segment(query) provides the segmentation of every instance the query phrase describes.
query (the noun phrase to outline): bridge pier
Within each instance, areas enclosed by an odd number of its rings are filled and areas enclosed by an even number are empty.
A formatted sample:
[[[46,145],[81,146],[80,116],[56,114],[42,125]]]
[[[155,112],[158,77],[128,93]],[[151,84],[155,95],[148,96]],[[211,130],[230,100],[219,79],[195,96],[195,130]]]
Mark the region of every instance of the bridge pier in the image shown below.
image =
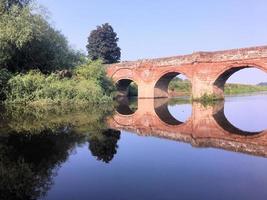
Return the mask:
[[[194,100],[198,100],[202,98],[215,99],[224,99],[224,91],[223,87],[219,87],[213,84],[213,81],[200,80],[200,79],[195,78],[192,83],[192,99]]]
[[[138,90],[138,98],[143,99],[154,98],[154,84],[153,82],[149,82],[143,83],[145,82],[139,82],[138,85],[139,85]]]

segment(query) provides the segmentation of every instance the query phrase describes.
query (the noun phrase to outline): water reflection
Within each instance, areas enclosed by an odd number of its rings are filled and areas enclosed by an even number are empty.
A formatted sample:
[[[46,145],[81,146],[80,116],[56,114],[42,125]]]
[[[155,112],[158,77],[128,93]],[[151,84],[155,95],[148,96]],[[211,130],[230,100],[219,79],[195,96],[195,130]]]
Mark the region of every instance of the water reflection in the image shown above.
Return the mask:
[[[126,115],[130,115],[135,113],[138,108],[137,101],[138,103],[137,98],[129,98],[124,96],[120,96],[122,97],[117,98],[117,103],[116,110],[119,114]]]
[[[63,136],[55,134],[50,131],[46,131],[37,135],[17,134],[12,134],[6,138],[1,137],[0,150],[0,199],[36,199],[41,196],[45,195],[53,183],[53,177],[56,173],[56,169],[63,163],[64,163],[75,146],[77,144],[83,139],[72,134],[68,134]]]
[[[267,130],[257,131],[267,127],[264,117],[257,119],[263,121],[263,126],[254,126],[255,117],[247,122],[253,124],[253,129],[241,128],[240,123],[233,124],[231,119],[242,118],[244,111],[244,107],[235,107],[234,114],[238,113],[235,118],[231,114],[228,101],[205,105],[178,99],[119,99],[114,111],[113,106],[94,106],[86,108],[58,107],[47,108],[1,107],[0,111],[0,199],[38,199],[43,198],[48,194],[48,199],[65,199],[65,192],[81,190],[83,192],[73,194],[81,199],[87,199],[90,194],[96,199],[100,195],[111,198],[101,193],[103,187],[97,184],[98,179],[107,188],[113,183],[108,193],[123,195],[130,198],[129,190],[133,191],[137,184],[144,186],[153,186],[153,182],[158,181],[160,173],[165,171],[160,180],[166,188],[187,182],[189,188],[201,179],[191,173],[200,170],[206,170],[204,174],[208,181],[204,185],[209,189],[214,183],[214,174],[209,174],[210,169],[215,170],[220,166],[218,177],[223,172],[225,163],[219,165],[212,163],[214,155],[223,155],[214,153],[201,153],[195,148],[189,149],[178,143],[167,143],[162,140],[148,140],[144,137],[133,137],[133,134],[126,135],[125,131],[144,136],[151,136],[190,144],[195,147],[210,147],[260,156],[267,157]],[[71,171],[81,178],[73,181],[74,187],[68,187],[73,182],[68,180],[70,176],[67,171],[62,173],[63,181],[61,179],[60,195],[51,193],[55,186],[61,166],[72,165],[77,164]],[[178,190],[172,189],[161,195],[173,194]],[[133,186],[123,194],[125,184]],[[226,164],[233,164],[238,156],[233,159]],[[239,166],[238,170],[233,172],[231,176],[236,174],[243,166]],[[258,112],[265,108],[261,102]],[[223,177],[228,175],[229,170],[224,170]],[[78,154],[78,160],[69,161]],[[80,163],[89,162],[82,168]],[[161,190],[153,188],[153,193]],[[77,149],[82,149],[82,156]],[[232,180],[228,182],[224,180],[228,186]],[[195,156],[195,162],[194,160],[189,156]],[[247,159],[252,162],[252,156]],[[159,171],[153,171],[157,166]],[[145,194],[147,189],[140,193]],[[201,157],[201,163],[197,158]],[[164,174],[170,174],[167,178]],[[88,188],[92,189],[88,193]],[[185,173],[176,173],[180,171]]]
[[[107,163],[111,161],[116,153],[118,147],[117,143],[120,138],[120,131],[108,129],[105,124],[105,119],[111,111],[98,109],[97,112],[93,109],[75,111],[75,109],[60,109],[60,108],[49,110],[32,110],[32,108],[22,108],[16,107],[14,108],[0,108],[5,112],[1,112],[0,135],[0,199],[37,199],[46,195],[47,191],[52,187],[54,177],[61,166],[75,150],[79,145],[88,143],[90,152],[99,160]]]
[[[97,157],[97,159],[102,161],[106,163],[109,163],[113,158],[117,151],[118,146],[117,143],[120,138],[120,131],[112,130],[113,129],[110,129],[103,131],[102,134],[92,134],[90,135],[88,140],[89,144],[89,148],[93,156]]]
[[[250,136],[259,134],[263,132],[264,131],[259,131],[255,132],[247,131],[242,130],[236,127],[231,123],[228,120],[225,115],[224,109],[223,105],[222,108],[217,112],[213,114],[213,116],[216,121],[223,129],[232,134],[236,134],[246,136]]]
[[[191,104],[189,99],[185,99],[175,98],[174,99],[170,99],[168,102],[168,109],[171,115],[177,119],[177,120],[181,122],[185,122],[191,117],[192,113],[192,104]]]
[[[176,98],[170,99],[162,98],[160,99],[155,99],[154,104],[154,106],[155,112],[160,119],[165,123],[171,125],[178,125],[182,124],[189,119],[189,118],[191,114],[189,111],[188,115],[182,120],[180,120],[180,116],[184,113],[180,112],[184,110],[181,109],[181,111],[179,108],[185,105],[189,105],[189,108],[191,108],[191,104],[190,104],[189,100]],[[177,111],[179,111],[177,113],[173,112],[169,112],[175,109]],[[169,109],[170,107],[171,105],[171,109]]]
[[[110,118],[108,123],[111,128],[121,130],[126,130],[145,136],[163,137],[168,139],[181,141],[189,143],[194,146],[201,147],[212,147],[251,154],[263,156],[267,156],[267,130],[257,131],[247,131],[236,127],[225,117],[224,107],[225,103],[224,101],[216,102],[206,105],[196,102],[189,104],[182,103],[177,100],[159,99],[138,99],[138,109],[134,114],[128,115],[117,114]],[[173,116],[169,110],[172,109],[169,105],[179,105],[180,102],[180,106],[186,106],[191,105],[192,114],[183,122],[178,120]]]
[[[172,125],[179,125],[184,123],[178,120],[174,117],[173,117],[169,111],[168,106],[168,100],[166,99],[158,99],[154,102],[155,104],[155,112],[160,119],[167,124]]]

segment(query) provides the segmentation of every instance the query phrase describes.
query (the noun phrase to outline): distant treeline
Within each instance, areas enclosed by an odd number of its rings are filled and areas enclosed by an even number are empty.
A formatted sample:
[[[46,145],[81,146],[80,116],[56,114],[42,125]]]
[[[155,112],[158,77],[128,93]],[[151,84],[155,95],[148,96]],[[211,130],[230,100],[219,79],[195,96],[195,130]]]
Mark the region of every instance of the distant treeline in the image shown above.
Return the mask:
[[[249,93],[254,92],[267,91],[267,83],[263,83],[256,85],[239,84],[235,84],[231,83],[232,84],[227,83],[224,90],[225,94],[234,94]],[[172,96],[186,95],[190,95],[191,93],[191,83],[187,79],[183,80],[177,77],[171,81],[169,85],[169,90]]]
[[[257,85],[261,86],[267,86],[267,82],[262,82]]]
[[[224,93],[229,95],[230,94],[238,94],[256,92],[267,91],[267,83],[261,83],[257,85],[237,84],[227,84],[229,83],[225,84]],[[182,79],[178,77],[175,77],[170,83],[168,88],[170,96],[190,96],[191,92],[191,85],[190,81],[186,79]],[[129,96],[136,96],[138,95],[138,91],[137,86],[133,81],[130,85],[129,90]]]

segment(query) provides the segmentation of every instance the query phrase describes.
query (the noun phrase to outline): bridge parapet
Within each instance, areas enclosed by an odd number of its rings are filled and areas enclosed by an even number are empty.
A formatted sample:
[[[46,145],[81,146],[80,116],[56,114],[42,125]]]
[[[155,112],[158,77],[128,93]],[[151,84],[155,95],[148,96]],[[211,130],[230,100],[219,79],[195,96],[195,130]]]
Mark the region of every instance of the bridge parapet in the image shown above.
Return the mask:
[[[210,52],[201,51],[192,53],[193,54],[178,56],[166,57],[162,58],[148,59],[142,59],[135,61],[125,61],[120,63],[114,64],[109,65],[109,67],[116,68],[134,68],[147,65],[150,65],[154,67],[168,66],[172,65],[177,66],[185,64],[192,64],[198,62],[202,62],[206,63],[211,62],[215,62],[234,61],[239,60],[252,59],[267,58],[267,46],[258,46],[260,47],[243,48],[227,50]]]

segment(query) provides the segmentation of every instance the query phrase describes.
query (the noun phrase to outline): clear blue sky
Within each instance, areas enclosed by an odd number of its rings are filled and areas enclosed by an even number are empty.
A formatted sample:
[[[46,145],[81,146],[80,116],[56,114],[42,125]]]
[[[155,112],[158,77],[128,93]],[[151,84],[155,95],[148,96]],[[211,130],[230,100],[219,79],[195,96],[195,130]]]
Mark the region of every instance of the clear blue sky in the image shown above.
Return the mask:
[[[120,39],[119,44],[122,50],[122,60],[133,60],[143,58],[149,58],[160,57],[184,54],[189,54],[195,51],[209,51],[263,45],[267,45],[267,0],[225,0],[221,1],[207,0],[195,1],[197,0],[185,0],[181,1],[177,0],[100,0],[38,0],[38,2],[49,10],[51,15],[51,21],[57,29],[61,30],[64,35],[66,35],[73,47],[86,51],[87,38],[91,30],[95,29],[96,26],[107,22],[111,24],[117,33]],[[256,83],[263,81],[267,81],[267,74],[257,70],[247,69],[236,73],[230,78],[229,82]]]

